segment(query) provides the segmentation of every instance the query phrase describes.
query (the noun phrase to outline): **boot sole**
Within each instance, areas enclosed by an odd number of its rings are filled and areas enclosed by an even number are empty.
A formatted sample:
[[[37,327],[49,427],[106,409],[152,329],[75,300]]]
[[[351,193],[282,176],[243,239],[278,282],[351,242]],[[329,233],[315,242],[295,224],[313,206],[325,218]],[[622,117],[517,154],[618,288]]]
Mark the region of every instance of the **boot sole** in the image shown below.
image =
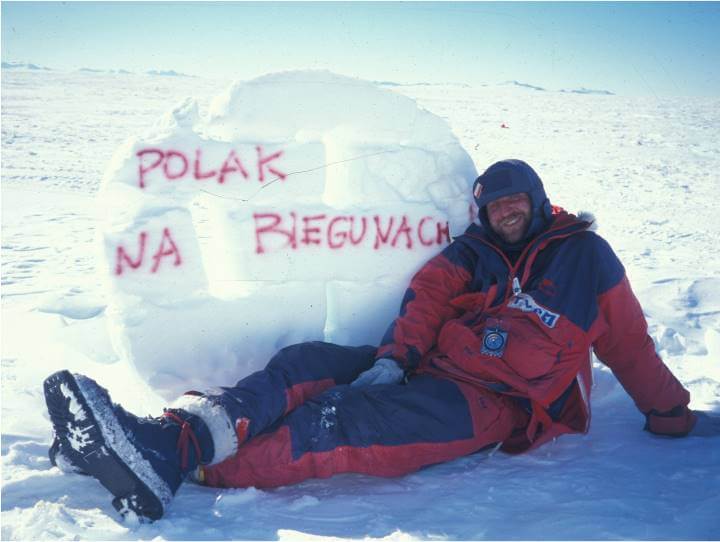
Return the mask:
[[[51,464],[64,472],[70,474],[88,475],[83,470],[73,464],[67,459],[66,454],[62,448],[60,440],[56,437],[55,437],[48,453]]]
[[[44,381],[45,398],[56,437],[62,446],[65,458],[76,468],[95,478],[115,497],[112,502],[115,509],[124,517],[132,511],[141,518],[159,519],[172,498],[172,493],[166,482],[157,475],[151,465],[128,438],[124,429],[114,413],[113,405],[106,391],[92,380],[79,374],[75,375],[67,371],[58,371]]]

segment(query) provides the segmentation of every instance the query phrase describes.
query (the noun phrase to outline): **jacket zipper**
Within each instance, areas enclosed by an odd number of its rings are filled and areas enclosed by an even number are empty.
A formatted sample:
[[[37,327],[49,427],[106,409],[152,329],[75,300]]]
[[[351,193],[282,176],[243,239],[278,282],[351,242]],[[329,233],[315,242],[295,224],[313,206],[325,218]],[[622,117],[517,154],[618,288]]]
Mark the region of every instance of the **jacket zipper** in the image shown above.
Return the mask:
[[[587,227],[557,235],[551,235],[542,241],[535,244],[534,240],[530,241],[520,255],[515,265],[512,265],[503,251],[491,242],[476,235],[470,234],[467,235],[479,240],[491,248],[498,253],[506,264],[509,270],[508,281],[503,301],[504,304],[510,297],[522,293],[522,288],[529,277],[531,266],[535,258],[530,258],[530,252],[534,256],[551,241],[564,238],[586,230]],[[518,279],[517,272],[520,266],[527,258],[527,263],[523,275],[522,280]],[[536,248],[532,248],[534,244]]]
[[[507,257],[502,250],[490,242],[479,237],[469,234],[471,236],[479,240],[494,250],[502,258],[509,270],[508,277],[508,282],[506,286],[503,302],[504,303],[512,296],[516,295],[522,292],[520,280],[517,277],[517,272],[520,265],[527,256],[533,242],[529,243],[521,253],[515,265],[512,265]]]

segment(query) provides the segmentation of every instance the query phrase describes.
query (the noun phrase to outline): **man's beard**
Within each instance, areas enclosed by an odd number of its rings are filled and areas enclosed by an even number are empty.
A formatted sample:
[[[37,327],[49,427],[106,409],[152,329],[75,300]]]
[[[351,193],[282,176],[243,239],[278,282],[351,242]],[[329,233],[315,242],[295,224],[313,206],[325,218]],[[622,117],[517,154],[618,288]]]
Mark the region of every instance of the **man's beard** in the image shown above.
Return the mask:
[[[530,224],[530,216],[522,213],[516,213],[502,220],[493,230],[505,243],[514,244],[524,239]]]

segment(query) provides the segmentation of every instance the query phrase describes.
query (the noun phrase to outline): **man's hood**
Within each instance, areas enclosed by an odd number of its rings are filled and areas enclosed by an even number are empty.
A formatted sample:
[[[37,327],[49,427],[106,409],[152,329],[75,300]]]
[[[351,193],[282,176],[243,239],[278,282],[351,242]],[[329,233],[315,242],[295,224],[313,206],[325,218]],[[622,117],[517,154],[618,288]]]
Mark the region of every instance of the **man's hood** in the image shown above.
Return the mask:
[[[519,250],[531,239],[535,237],[550,225],[552,214],[552,207],[544,189],[543,183],[537,173],[525,161],[514,159],[498,161],[492,165],[481,175],[476,179],[473,189],[473,194],[479,210],[479,218],[486,236],[495,244],[504,250]],[[530,196],[532,217],[528,230],[524,238],[516,243],[510,244],[503,241],[492,229],[489,222],[486,208],[487,204],[500,198],[518,193],[526,193]]]

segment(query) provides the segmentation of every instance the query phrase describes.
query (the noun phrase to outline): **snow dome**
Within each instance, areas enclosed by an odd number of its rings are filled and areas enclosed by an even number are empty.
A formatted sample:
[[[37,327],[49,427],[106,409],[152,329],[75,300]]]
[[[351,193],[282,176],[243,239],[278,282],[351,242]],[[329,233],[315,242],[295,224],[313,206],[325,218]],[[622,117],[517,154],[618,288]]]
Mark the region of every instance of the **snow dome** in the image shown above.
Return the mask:
[[[215,99],[204,116],[194,100],[187,99],[144,134],[130,140],[117,151],[105,175],[99,197],[103,256],[111,302],[108,312],[115,349],[167,400],[187,390],[229,384],[260,368],[278,348],[304,340],[325,340],[345,344],[376,344],[396,314],[407,282],[423,263],[449,243],[452,236],[462,232],[474,215],[470,188],[477,171],[445,121],[418,106],[413,100],[366,82],[325,72],[302,71],[273,74],[234,85]]]

